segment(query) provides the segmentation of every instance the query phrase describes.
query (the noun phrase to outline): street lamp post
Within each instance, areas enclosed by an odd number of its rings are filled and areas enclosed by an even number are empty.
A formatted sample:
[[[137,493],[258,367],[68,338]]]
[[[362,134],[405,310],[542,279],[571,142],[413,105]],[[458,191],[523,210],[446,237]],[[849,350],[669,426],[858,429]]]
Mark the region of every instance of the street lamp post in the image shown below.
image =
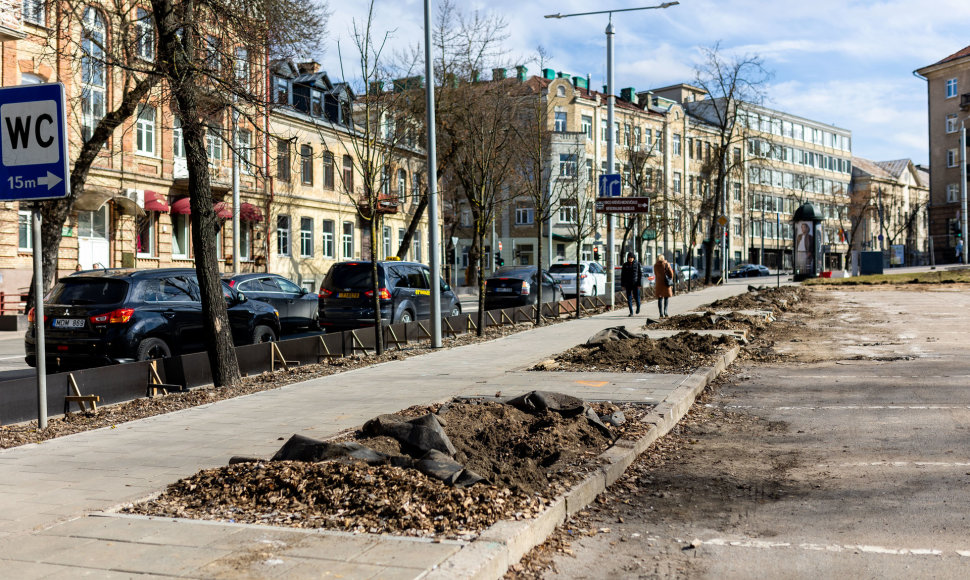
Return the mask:
[[[565,14],[560,13],[547,15],[544,17],[559,19],[570,17],[603,14],[609,14],[609,22],[606,29],[607,69],[607,173],[613,174],[615,170],[615,128],[614,62],[613,37],[616,32],[611,20],[614,13],[655,9],[664,9],[679,4],[678,0],[653,6],[611,10],[594,11],[581,13]],[[607,225],[607,245],[606,256],[607,282],[610,307],[615,306],[615,286],[613,261],[614,245],[614,223],[613,214],[608,214]]]
[[[436,149],[434,81],[431,45],[431,17],[430,0],[424,0],[425,54],[427,147],[429,214],[429,249],[431,280],[431,306],[432,348],[442,348],[440,288],[440,257],[441,249],[439,245],[436,164]]]
[[[968,223],[967,208],[968,204],[967,179],[967,159],[966,150],[967,146],[965,121],[961,121],[960,145],[961,185],[961,212],[960,216],[961,224],[961,238],[963,241],[963,247],[961,260],[964,265],[968,264],[968,244],[967,240],[968,232]]]

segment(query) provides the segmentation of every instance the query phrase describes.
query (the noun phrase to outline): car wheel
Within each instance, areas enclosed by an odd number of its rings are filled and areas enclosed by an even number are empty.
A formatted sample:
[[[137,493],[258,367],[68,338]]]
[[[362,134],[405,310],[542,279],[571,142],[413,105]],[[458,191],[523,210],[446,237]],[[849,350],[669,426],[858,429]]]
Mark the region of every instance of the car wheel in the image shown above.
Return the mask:
[[[457,316],[461,315],[461,313],[460,306],[456,305],[452,308],[450,316]]]
[[[269,342],[275,342],[277,338],[276,332],[268,326],[260,325],[254,329],[252,337],[251,344],[257,344]]]
[[[171,351],[168,345],[162,339],[156,338],[148,338],[141,341],[137,350],[137,360],[141,361],[171,357]]]
[[[414,319],[413,316],[409,310],[404,310],[401,314],[398,320],[398,323],[408,323],[413,322]]]
[[[319,314],[311,319],[308,326],[310,330],[317,331],[321,329],[321,326],[319,320]]]

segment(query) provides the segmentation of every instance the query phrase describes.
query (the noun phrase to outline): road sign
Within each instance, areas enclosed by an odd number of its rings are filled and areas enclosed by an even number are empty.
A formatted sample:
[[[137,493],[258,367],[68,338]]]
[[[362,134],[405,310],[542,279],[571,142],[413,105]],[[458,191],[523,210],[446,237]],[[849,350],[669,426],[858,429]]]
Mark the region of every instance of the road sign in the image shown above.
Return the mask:
[[[617,197],[621,195],[622,188],[621,175],[619,174],[604,174],[599,176],[599,197]]]
[[[717,218],[717,223],[722,226],[723,226],[727,225],[728,221],[726,217],[722,215]]]
[[[69,193],[69,165],[64,87],[61,83],[24,85],[0,89],[0,188],[0,200],[36,200],[65,198]]]
[[[650,208],[649,198],[643,197],[601,197],[596,200],[595,205],[596,211],[602,213],[648,213]]]

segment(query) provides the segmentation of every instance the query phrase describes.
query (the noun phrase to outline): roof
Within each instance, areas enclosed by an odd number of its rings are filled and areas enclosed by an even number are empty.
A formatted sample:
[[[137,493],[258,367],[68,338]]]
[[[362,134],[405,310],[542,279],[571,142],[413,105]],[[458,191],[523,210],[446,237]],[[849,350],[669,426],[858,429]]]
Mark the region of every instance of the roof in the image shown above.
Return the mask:
[[[860,157],[853,157],[852,160],[853,165],[852,169],[854,174],[858,173],[882,179],[893,179],[894,175],[887,170],[879,163]]]
[[[970,45],[937,62],[929,66],[934,66],[947,63],[953,61],[961,59],[966,57],[970,57]]]
[[[898,178],[908,169],[911,162],[911,159],[899,159],[888,161],[876,162],[876,164],[888,172],[893,176]]]
[[[601,92],[586,88],[577,87],[570,82],[573,87],[574,92],[580,97],[589,100],[595,100],[598,98],[605,103],[608,97],[607,93]],[[660,114],[659,112],[649,108],[645,108],[636,103],[631,103],[620,98],[619,95],[615,95],[615,103],[614,108],[619,109],[632,110],[649,113]],[[547,79],[537,76],[533,76],[525,82],[530,86],[535,88],[540,86],[544,88],[549,86],[553,80],[560,80],[558,79]],[[570,81],[564,77],[562,80]]]

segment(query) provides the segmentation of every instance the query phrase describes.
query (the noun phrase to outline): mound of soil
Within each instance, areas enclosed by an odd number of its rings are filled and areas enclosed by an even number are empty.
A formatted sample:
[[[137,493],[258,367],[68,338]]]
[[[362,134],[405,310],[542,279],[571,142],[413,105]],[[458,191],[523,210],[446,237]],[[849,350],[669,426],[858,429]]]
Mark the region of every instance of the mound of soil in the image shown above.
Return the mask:
[[[457,451],[453,458],[489,481],[464,488],[454,488],[414,470],[384,465],[369,466],[359,462],[332,461],[316,463],[288,461],[256,461],[207,470],[173,484],[156,500],[127,507],[124,512],[158,516],[207,519],[308,528],[324,528],[355,532],[390,533],[424,536],[466,537],[478,533],[499,520],[531,518],[547,506],[550,499],[598,466],[596,457],[620,437],[638,437],[649,427],[637,420],[649,411],[650,406],[591,404],[598,415],[622,412],[627,422],[612,429],[614,438],[608,436],[582,416],[566,417],[554,412],[530,414],[496,401],[462,401],[427,407],[410,407],[397,414],[404,418],[436,413],[442,420],[443,428]],[[338,439],[351,440],[388,455],[402,455],[401,444],[391,437],[367,437],[359,430]]]
[[[571,348],[554,359],[559,365],[558,370],[577,371],[605,370],[615,372],[659,372],[678,373],[691,372],[699,366],[710,366],[723,351],[734,346],[737,342],[733,337],[702,335],[683,332],[673,336],[660,339],[640,338],[612,341],[592,348],[582,345]],[[537,367],[532,370],[547,370],[548,367]]]
[[[770,310],[776,314],[788,311],[796,307],[798,303],[802,301],[809,291],[802,286],[782,286],[780,287],[762,287],[734,297],[718,300],[710,304],[710,309],[715,310]]]
[[[689,314],[673,316],[644,326],[645,329],[708,330],[761,330],[767,326],[765,319],[734,312],[722,317],[711,310],[701,315]]]

